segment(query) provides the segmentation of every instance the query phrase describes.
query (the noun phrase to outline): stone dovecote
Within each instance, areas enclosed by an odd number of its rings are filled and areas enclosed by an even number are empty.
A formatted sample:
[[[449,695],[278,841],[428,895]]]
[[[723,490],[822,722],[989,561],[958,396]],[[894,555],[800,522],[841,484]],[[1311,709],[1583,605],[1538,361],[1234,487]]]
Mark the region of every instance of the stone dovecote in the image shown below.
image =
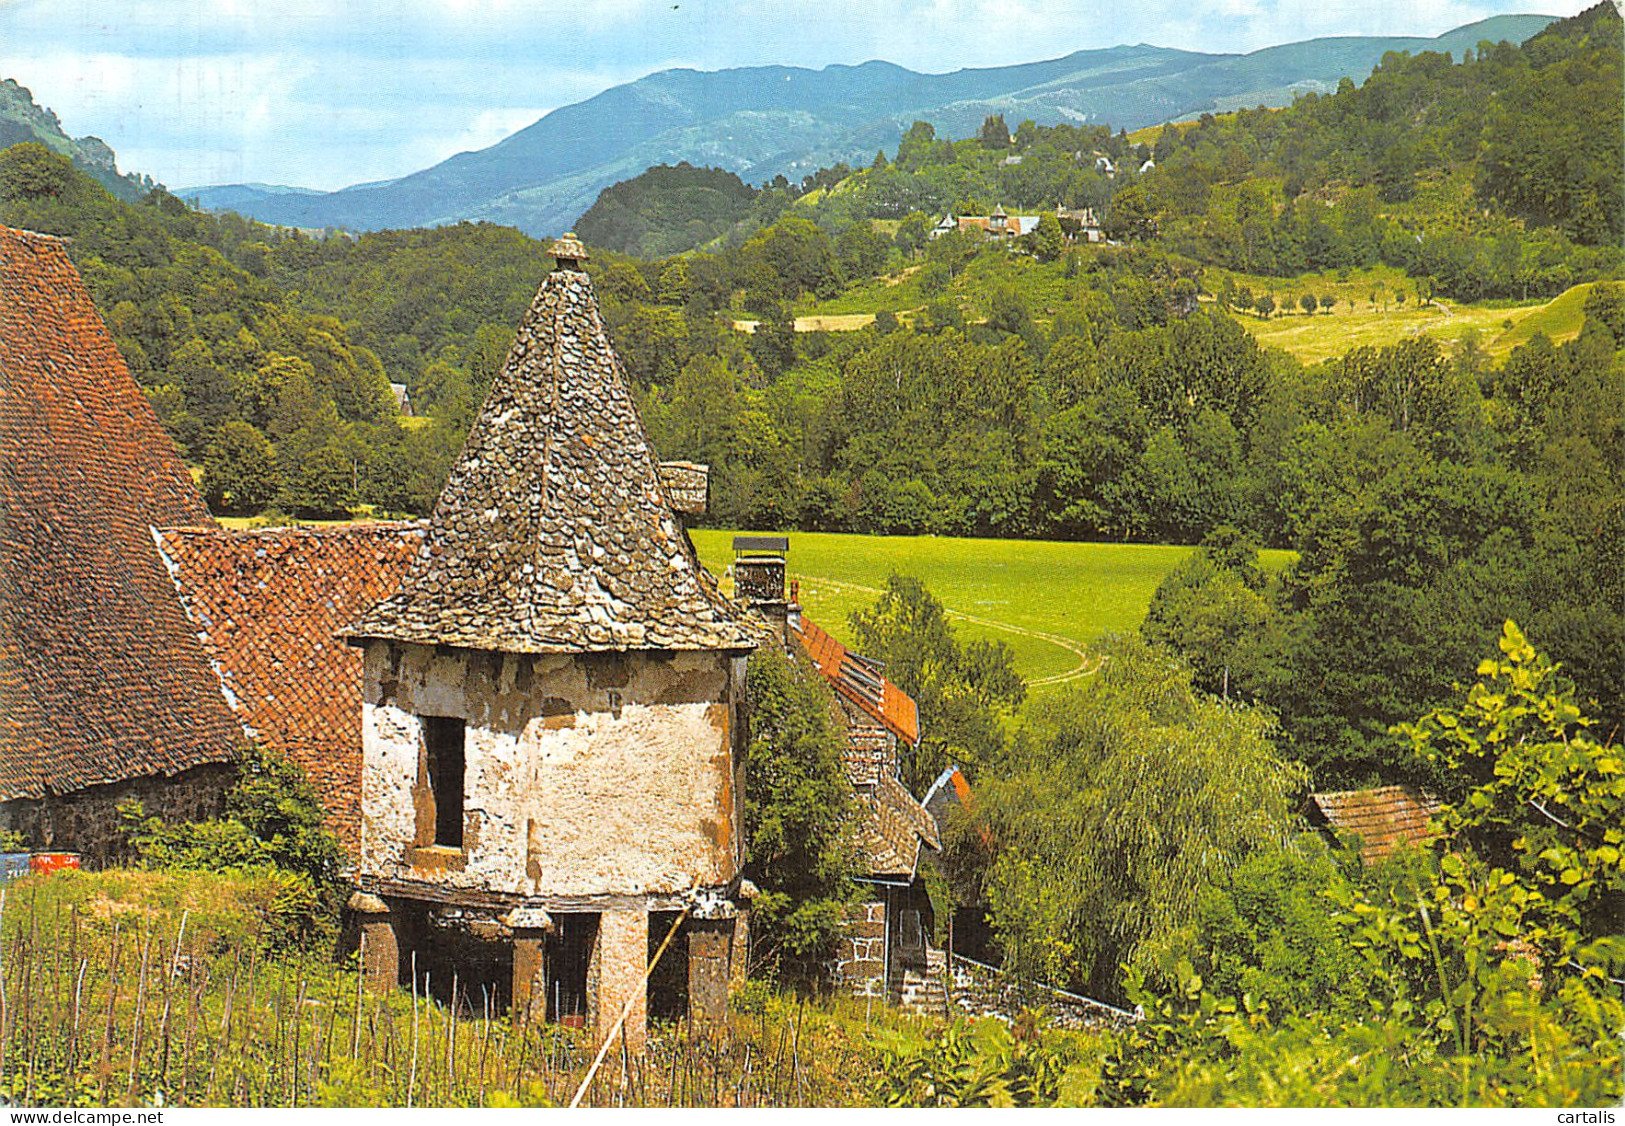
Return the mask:
[[[587,1023],[599,1037],[623,1034],[634,1052],[643,1044],[645,1014],[684,1011],[700,1025],[721,1018],[727,983],[743,965],[744,665],[765,628],[722,596],[701,567],[677,515],[602,321],[579,243],[567,236],[553,247],[557,262],[528,311],[397,590],[339,633],[363,651],[361,817],[356,910],[371,953],[363,960],[376,986],[390,986],[409,963],[450,965],[465,983],[477,964],[503,963],[507,979],[489,982],[524,1017]],[[644,979],[652,939],[680,921],[665,969]]]

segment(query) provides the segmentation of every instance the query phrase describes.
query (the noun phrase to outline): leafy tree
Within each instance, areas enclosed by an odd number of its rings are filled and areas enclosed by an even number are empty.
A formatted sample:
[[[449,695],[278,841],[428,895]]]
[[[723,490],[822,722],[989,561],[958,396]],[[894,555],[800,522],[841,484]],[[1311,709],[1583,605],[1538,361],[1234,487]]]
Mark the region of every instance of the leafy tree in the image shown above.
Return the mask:
[[[1306,315],[1311,315],[1315,312],[1318,303],[1315,297],[1312,293],[1306,291],[1299,299],[1299,304]]]
[[[314,519],[346,518],[355,499],[356,465],[341,449],[324,444],[299,460],[286,475],[283,503],[298,516]]]
[[[1549,932],[1573,931],[1575,941],[1618,936],[1625,910],[1625,760],[1612,742],[1600,742],[1591,734],[1596,722],[1584,714],[1561,667],[1536,650],[1513,621],[1507,621],[1498,640],[1499,655],[1479,662],[1478,678],[1461,705],[1435,709],[1413,724],[1401,724],[1395,732],[1408,739],[1414,752],[1440,766],[1450,804],[1442,821],[1453,839],[1471,845],[1476,855],[1494,866],[1518,870],[1521,879],[1540,893],[1527,904],[1529,915],[1541,915]],[[1612,957],[1625,967],[1625,941],[1619,941]]]
[[[978,785],[976,831],[988,833],[998,850],[983,879],[991,920],[1013,970],[1082,987],[1093,997],[1122,998],[1121,967],[1124,963],[1154,971],[1195,919],[1205,889],[1218,885],[1250,854],[1281,845],[1292,828],[1292,798],[1304,781],[1302,771],[1275,752],[1268,715],[1196,694],[1183,663],[1130,637],[1108,641],[1096,683],[1035,702],[1017,741]]]
[[[851,835],[853,798],[843,765],[844,741],[819,676],[802,657],[792,659],[776,648],[759,649],[747,665],[747,689],[752,703],[751,734],[745,803],[745,824],[748,855],[746,872],[761,891],[754,904],[754,937],[760,952],[800,959],[827,958],[838,936],[846,903],[853,897],[857,850]]]
[[[1331,293],[1321,294],[1319,301],[1319,306],[1324,313],[1330,314],[1337,304],[1337,298]]]
[[[1264,575],[1258,570],[1256,548],[1232,528],[1215,529],[1194,554],[1166,577],[1156,589],[1140,633],[1149,644],[1165,646],[1190,663],[1195,687],[1222,697],[1249,694],[1265,674],[1259,666],[1269,660],[1269,633],[1277,627],[1277,614],[1265,591]]]
[[[1004,740],[999,724],[1025,697],[1025,684],[1014,671],[1013,655],[1006,643],[994,641],[959,642],[942,605],[917,578],[893,574],[871,609],[855,611],[848,617],[857,651],[883,663],[886,677],[915,699],[919,710],[922,743],[903,764],[902,780],[919,793],[949,764],[959,764],[970,775],[996,755]]]
[[[1134,184],[1119,191],[1114,195],[1103,226],[1108,238],[1129,241],[1150,239],[1158,233],[1157,214],[1145,189],[1140,184]]]
[[[202,490],[211,508],[218,512],[238,514],[253,514],[262,510],[274,500],[282,486],[272,444],[250,423],[233,420],[223,424],[205,453]]]
[[[1273,295],[1266,293],[1260,293],[1255,300],[1254,307],[1262,318],[1269,319],[1277,307]]]
[[[1053,262],[1059,258],[1064,246],[1064,238],[1059,219],[1048,211],[1040,215],[1036,228],[1027,238],[1029,248],[1038,261],[1045,263]]]

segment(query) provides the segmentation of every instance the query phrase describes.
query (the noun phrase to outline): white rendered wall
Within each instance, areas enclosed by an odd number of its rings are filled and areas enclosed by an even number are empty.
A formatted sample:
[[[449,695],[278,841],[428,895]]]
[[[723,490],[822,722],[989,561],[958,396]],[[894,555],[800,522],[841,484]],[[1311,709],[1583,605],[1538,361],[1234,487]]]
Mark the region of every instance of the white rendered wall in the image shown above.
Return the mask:
[[[741,864],[742,769],[734,751],[744,661],[721,653],[675,653],[580,657],[498,655],[371,642],[365,650],[361,871],[367,875],[526,895],[667,894],[730,882]],[[424,817],[428,792],[419,715],[460,716],[465,722],[466,794],[462,849],[428,848]]]

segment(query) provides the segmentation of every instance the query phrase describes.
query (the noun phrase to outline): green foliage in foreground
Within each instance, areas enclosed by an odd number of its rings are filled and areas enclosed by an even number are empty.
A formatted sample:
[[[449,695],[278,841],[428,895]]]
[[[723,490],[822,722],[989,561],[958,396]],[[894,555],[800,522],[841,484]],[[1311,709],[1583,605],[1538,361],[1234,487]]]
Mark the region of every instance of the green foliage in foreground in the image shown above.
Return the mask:
[[[1128,988],[1145,1009],[1147,1020],[1119,1039],[1106,1060],[1102,1099],[1120,1104],[1574,1106],[1615,1104],[1622,1094],[1620,1034],[1625,1022],[1619,977],[1625,965],[1625,940],[1619,935],[1625,883],[1619,852],[1625,837],[1625,765],[1616,747],[1595,742],[1566,682],[1509,621],[1500,642],[1501,657],[1485,661],[1465,702],[1398,729],[1421,754],[1442,759],[1468,783],[1444,814],[1437,864],[1403,864],[1355,878],[1311,858],[1271,860],[1238,869],[1229,888],[1236,910],[1209,903],[1168,988],[1150,988],[1138,972]],[[1246,926],[1262,917],[1273,921],[1249,934]]]
[[[325,823],[325,810],[302,769],[271,750],[253,744],[238,757],[238,779],[227,793],[222,816],[204,821],[171,824],[156,816],[147,816],[139,800],[129,799],[118,807],[133,846],[144,868],[171,871],[236,871],[261,874],[280,888],[277,913],[284,941],[307,942],[335,937],[337,913],[346,889],[338,877],[344,853]]]
[[[1293,797],[1304,785],[1303,771],[1277,754],[1266,712],[1223,703],[1193,690],[1187,666],[1129,636],[1107,643],[1103,668],[1091,685],[1036,703],[1008,756],[979,785],[972,836],[996,841],[996,852],[981,881],[1008,965],[1021,975],[1064,985],[1081,984],[1090,996],[1121,999],[1119,972],[1124,963],[1155,973],[1193,918],[1203,889],[1222,884],[1236,865],[1253,853],[1280,847],[1290,833]]]
[[[0,959],[6,1002],[0,1028],[0,1099],[26,1107],[307,1107],[311,1106],[534,1107],[567,1105],[595,1053],[584,1030],[521,1021],[486,1009],[480,991],[464,979],[454,1008],[444,1002],[449,982],[434,981],[436,1001],[405,989],[381,995],[362,989],[353,956],[338,962],[281,945],[275,905],[282,886],[264,873],[114,870],[29,877],[8,886],[0,912]],[[866,1035],[903,1021],[883,1005],[870,1010],[845,998],[808,1003],[757,984],[741,995],[725,1026],[702,1038],[677,1025],[652,1027],[648,1056],[607,1062],[582,1100],[586,1106],[842,1106],[861,1102],[877,1056]]]
[[[889,1030],[875,1037],[881,1064],[871,1083],[876,1102],[889,1107],[1039,1107],[1088,1105],[1093,1099],[1102,1063],[1102,1042],[1098,1036],[1041,1028],[1037,1014],[1027,1013],[1013,1027],[996,1019],[954,1024],[930,1036],[913,1029]]]

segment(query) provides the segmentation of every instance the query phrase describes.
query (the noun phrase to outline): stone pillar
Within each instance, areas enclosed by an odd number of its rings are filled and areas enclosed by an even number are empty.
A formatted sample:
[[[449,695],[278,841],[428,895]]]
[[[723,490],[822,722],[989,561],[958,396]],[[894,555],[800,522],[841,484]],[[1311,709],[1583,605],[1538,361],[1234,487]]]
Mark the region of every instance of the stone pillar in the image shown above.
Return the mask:
[[[543,1021],[546,1015],[547,989],[545,946],[548,934],[554,929],[551,919],[545,911],[538,908],[518,908],[501,917],[500,921],[511,930],[513,944],[511,974],[511,1011],[513,1016],[524,1021]]]
[[[689,921],[689,935],[688,994],[690,1023],[697,1031],[722,1025],[725,1021],[730,980],[730,960],[735,920],[730,918],[696,919]]]
[[[729,986],[730,994],[737,992],[745,986],[748,977],[750,944],[750,912],[742,912],[735,918],[730,953],[730,975]]]
[[[612,1035],[618,1044],[623,1031],[629,1052],[641,1054],[645,1046],[647,995],[644,980],[648,954],[648,913],[639,909],[604,910],[600,918],[590,977],[596,984],[591,1008],[593,1037],[597,1044]],[[616,1021],[631,1002],[622,1029],[615,1029]]]
[[[374,992],[386,993],[398,988],[400,949],[398,930],[399,915],[386,901],[358,890],[350,899],[348,905],[357,915],[361,933],[361,950],[362,972],[368,988]]]

